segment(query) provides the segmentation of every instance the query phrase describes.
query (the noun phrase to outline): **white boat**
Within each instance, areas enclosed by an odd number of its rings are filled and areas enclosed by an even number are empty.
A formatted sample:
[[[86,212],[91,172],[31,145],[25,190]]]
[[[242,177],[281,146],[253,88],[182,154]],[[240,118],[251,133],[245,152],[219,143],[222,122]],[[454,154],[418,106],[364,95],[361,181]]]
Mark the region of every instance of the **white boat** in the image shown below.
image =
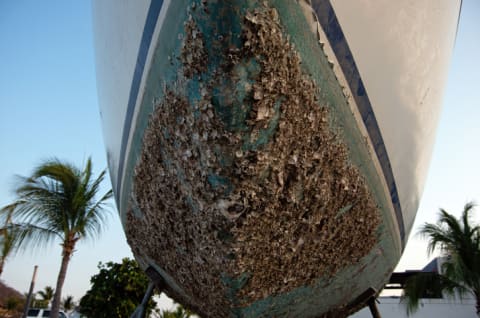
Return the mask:
[[[416,214],[432,150],[438,116],[461,5],[460,0],[381,1],[311,0],[225,1],[211,0],[117,1],[107,0],[93,2],[98,92],[108,162],[119,213],[133,254],[150,277],[172,297],[205,317],[291,317],[343,316],[360,308],[381,289],[400,259]]]

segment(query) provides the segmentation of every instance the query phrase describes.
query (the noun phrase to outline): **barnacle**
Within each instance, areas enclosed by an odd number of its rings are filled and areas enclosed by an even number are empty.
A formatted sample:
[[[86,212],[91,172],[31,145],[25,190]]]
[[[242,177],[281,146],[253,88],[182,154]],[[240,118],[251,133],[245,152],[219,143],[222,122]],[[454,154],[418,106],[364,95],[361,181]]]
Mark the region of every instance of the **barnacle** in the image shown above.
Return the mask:
[[[180,58],[184,67],[183,68],[185,77],[190,78],[205,71],[206,67],[206,54],[204,41],[203,36],[191,15],[189,19],[185,24],[185,38],[183,41],[183,45]]]

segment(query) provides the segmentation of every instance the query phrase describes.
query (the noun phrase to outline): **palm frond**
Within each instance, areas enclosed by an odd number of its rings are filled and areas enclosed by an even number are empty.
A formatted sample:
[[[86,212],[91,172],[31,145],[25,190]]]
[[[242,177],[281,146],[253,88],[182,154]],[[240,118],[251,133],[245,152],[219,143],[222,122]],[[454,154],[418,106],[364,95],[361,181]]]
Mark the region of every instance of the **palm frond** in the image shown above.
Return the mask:
[[[1,228],[3,233],[0,237],[0,258],[4,260],[10,255],[12,255],[15,251],[15,249],[17,237],[14,232],[5,228]]]
[[[65,311],[69,311],[73,309],[75,306],[75,304],[73,296],[69,295],[62,300],[62,306]]]
[[[106,203],[112,196],[112,191],[110,190],[97,200],[96,197],[100,189],[100,185],[103,181],[106,174],[106,170],[103,170],[95,180],[92,180],[92,166],[90,158],[82,174],[82,190],[78,197],[79,204],[78,209],[79,214],[75,226],[76,230],[82,237],[89,238],[94,238],[100,234],[105,224],[110,211],[106,209]]]
[[[425,223],[419,233],[428,239],[428,249],[427,251],[430,255],[435,249],[440,249],[443,254],[447,256],[442,266],[442,274],[434,279],[439,280],[434,282],[433,277],[425,276],[419,276],[409,284],[405,290],[405,297],[408,307],[406,312],[412,312],[412,310],[418,307],[418,303],[419,295],[424,292],[426,286],[438,288],[442,290],[447,295],[453,296],[456,294],[461,297],[464,293],[480,294],[480,225],[471,223],[470,214],[476,205],[469,201],[465,206],[459,219],[441,208],[437,224]]]
[[[37,292],[42,298],[42,300],[48,301],[48,302],[52,300],[55,291],[53,287],[49,286],[47,286],[42,290]]]
[[[451,280],[444,276],[434,272],[419,272],[418,274],[411,277],[406,281],[402,297],[402,302],[406,304],[407,308],[407,314],[409,315],[415,312],[418,308],[420,299],[425,298],[433,298],[442,297],[443,294],[454,296],[456,291],[462,293],[466,292],[465,288],[461,285]]]
[[[6,226],[7,230],[14,234],[11,236],[14,238],[13,249],[14,252],[18,252],[19,250],[23,250],[28,247],[34,249],[39,249],[44,248],[50,244],[58,238],[61,242],[64,238],[58,233],[50,229],[35,225],[26,223],[21,223],[19,224],[13,223]]]
[[[446,258],[448,259],[442,264],[442,271],[444,276],[453,281],[456,281],[464,287],[462,290],[457,290],[461,298],[465,293],[474,293],[475,289],[475,286],[478,282],[478,273],[476,273],[465,266],[465,263],[457,253],[453,255]]]
[[[428,255],[430,255],[439,247],[448,246],[453,244],[450,237],[448,232],[440,226],[436,224],[427,223],[422,226],[419,232],[419,234],[426,238],[428,237],[429,239],[427,250]]]
[[[11,222],[11,219],[14,212],[20,202],[15,202],[5,206],[0,209],[0,223],[6,225]]]
[[[476,205],[472,202],[469,202],[465,204],[462,214],[462,223],[464,230],[465,233],[469,233],[470,236],[471,234],[470,217],[470,213],[473,209],[475,206]]]
[[[64,221],[62,217],[62,213],[58,213],[61,209],[60,204],[55,202],[54,200],[37,200],[33,197],[32,200],[20,204],[15,211],[14,217],[17,224],[30,224],[38,227],[47,229],[60,235],[64,232]]]
[[[106,223],[107,218],[111,215],[111,210],[106,208],[108,201],[112,198],[113,194],[112,190],[107,191],[100,199],[93,203],[93,205],[88,207],[85,216],[81,225],[81,230],[79,230],[83,237],[87,238],[94,238],[99,235],[102,231]]]
[[[32,174],[32,179],[37,179],[46,178],[54,180],[59,184],[65,187],[65,191],[71,186],[75,186],[78,180],[78,177],[81,173],[78,168],[71,164],[67,162],[63,162],[56,158],[54,158],[45,161],[39,165],[35,168]]]
[[[111,210],[106,210],[106,203],[112,196],[111,190],[107,191],[98,201],[96,197],[99,193],[100,186],[106,175],[105,169],[95,178],[93,178],[92,163],[89,157],[83,171],[70,164],[54,158],[46,161],[37,166],[29,177],[17,176],[17,185],[15,191],[17,195],[16,201],[0,210],[0,221],[9,220],[8,230],[16,233],[15,239],[11,245],[16,251],[21,247],[43,247],[53,242],[56,238],[60,239],[62,246],[72,251],[78,239],[89,238],[95,238],[101,231],[106,222],[107,217]]]

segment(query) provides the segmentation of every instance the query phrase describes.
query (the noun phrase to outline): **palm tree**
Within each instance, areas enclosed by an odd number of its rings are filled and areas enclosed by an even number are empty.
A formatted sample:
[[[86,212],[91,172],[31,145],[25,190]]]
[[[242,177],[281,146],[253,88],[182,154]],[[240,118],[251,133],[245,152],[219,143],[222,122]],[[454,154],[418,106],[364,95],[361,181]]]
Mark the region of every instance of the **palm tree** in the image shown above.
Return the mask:
[[[69,295],[63,299],[62,304],[63,309],[67,312],[71,311],[74,308],[75,304],[73,296]]]
[[[163,310],[160,314],[160,318],[188,318],[192,316],[193,314],[192,312],[187,309],[183,308],[183,306],[179,305],[177,305],[176,309],[172,311],[168,310]]]
[[[18,231],[20,238],[17,243],[17,248],[21,245],[28,245],[32,247],[44,246],[58,239],[62,245],[62,259],[54,295],[51,314],[53,318],[58,318],[62,290],[69,262],[78,241],[82,239],[95,238],[101,231],[104,225],[109,211],[105,209],[105,205],[112,196],[112,190],[107,191],[98,201],[96,197],[101,183],[105,177],[106,171],[102,171],[95,180],[92,175],[92,164],[89,157],[83,170],[57,159],[48,160],[36,167],[30,177],[19,177],[19,183],[16,189],[17,199],[14,203],[15,207],[12,214],[14,220],[9,227]]]
[[[45,290],[38,291],[37,294],[43,298],[41,299],[47,303],[47,306],[51,301],[54,295],[54,290],[51,286],[47,286],[43,289]]]
[[[10,233],[11,232],[6,229],[2,229],[0,233],[0,277],[3,272],[3,270],[7,257],[8,257],[12,250],[13,244],[13,239]]]
[[[458,219],[441,208],[437,224],[425,223],[420,230],[421,235],[428,238],[428,254],[430,254],[438,248],[446,256],[445,261],[442,266],[442,273],[429,273],[414,276],[407,281],[404,291],[404,298],[407,303],[407,312],[410,313],[417,309],[419,300],[425,293],[443,294],[453,297],[457,295],[462,296],[469,293],[475,297],[476,301],[476,313],[480,318],[480,225],[471,224],[470,213],[473,209],[474,203],[467,203],[463,209],[462,216]]]
[[[17,240],[19,237],[15,228],[10,227],[12,215],[15,208],[15,204],[4,206],[0,212],[0,214],[5,217],[4,226],[0,230],[0,277],[3,272],[4,266],[7,259],[15,250]]]

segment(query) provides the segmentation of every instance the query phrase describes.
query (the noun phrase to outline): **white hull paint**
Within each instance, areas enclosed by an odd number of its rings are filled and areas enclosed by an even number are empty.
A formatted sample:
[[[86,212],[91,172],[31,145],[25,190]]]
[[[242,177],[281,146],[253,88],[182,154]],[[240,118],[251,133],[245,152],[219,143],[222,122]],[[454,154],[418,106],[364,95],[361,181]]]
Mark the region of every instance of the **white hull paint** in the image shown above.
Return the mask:
[[[397,187],[405,225],[405,232],[409,233],[413,224],[423,189],[433,147],[436,129],[441,108],[443,92],[446,82],[449,63],[455,38],[461,1],[439,1],[435,0],[415,1],[375,1],[367,0],[359,1],[337,0],[331,2],[356,62],[367,92],[384,141]]]

